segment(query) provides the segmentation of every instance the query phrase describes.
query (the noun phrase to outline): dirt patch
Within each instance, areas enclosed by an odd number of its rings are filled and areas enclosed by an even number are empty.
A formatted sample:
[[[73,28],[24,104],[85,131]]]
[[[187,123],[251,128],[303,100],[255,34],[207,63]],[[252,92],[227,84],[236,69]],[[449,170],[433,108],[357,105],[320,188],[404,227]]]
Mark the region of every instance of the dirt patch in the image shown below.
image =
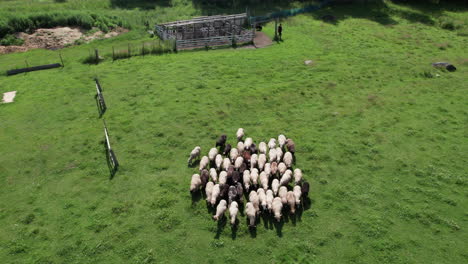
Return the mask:
[[[129,31],[123,28],[117,28],[107,33],[94,29],[87,32],[81,28],[57,27],[58,28],[44,29],[37,29],[34,33],[30,34],[21,32],[16,34],[16,37],[23,39],[25,43],[21,46],[0,46],[0,54],[3,54],[15,52],[23,52],[32,49],[40,48],[51,49],[59,49],[69,45],[72,45],[78,42],[87,43],[95,39],[102,39],[114,37]],[[94,32],[91,35],[90,32]]]
[[[273,43],[272,39],[268,37],[265,33],[256,31],[258,32],[255,32],[255,36],[253,41],[256,48],[262,48],[273,44]]]
[[[12,92],[7,92],[3,94],[3,98],[2,103],[10,103],[14,102],[14,98],[15,98],[17,92],[15,91],[10,91]]]

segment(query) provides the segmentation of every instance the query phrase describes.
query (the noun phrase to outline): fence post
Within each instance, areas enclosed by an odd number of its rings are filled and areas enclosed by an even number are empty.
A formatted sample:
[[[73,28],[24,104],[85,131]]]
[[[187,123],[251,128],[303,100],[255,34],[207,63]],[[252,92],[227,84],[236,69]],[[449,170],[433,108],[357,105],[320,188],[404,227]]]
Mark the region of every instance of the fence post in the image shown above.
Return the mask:
[[[60,52],[59,51],[59,56],[61,60],[62,64],[62,69],[64,66],[64,64],[62,56]]]
[[[275,33],[274,40],[278,40],[277,30],[278,28],[277,22],[278,24],[278,20],[279,19],[275,18]]]

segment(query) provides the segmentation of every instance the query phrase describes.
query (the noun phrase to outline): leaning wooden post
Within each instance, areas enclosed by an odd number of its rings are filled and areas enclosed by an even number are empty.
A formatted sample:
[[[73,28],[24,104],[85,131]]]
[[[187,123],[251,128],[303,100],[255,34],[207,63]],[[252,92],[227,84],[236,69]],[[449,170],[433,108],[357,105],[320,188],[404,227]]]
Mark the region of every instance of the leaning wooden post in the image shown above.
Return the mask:
[[[279,19],[275,18],[275,35],[274,39],[277,40],[278,40],[278,33],[277,35],[278,31],[277,32],[278,28],[277,22],[278,24],[278,20]]]
[[[59,51],[59,56],[62,63],[62,69],[64,66],[64,62],[61,54]]]

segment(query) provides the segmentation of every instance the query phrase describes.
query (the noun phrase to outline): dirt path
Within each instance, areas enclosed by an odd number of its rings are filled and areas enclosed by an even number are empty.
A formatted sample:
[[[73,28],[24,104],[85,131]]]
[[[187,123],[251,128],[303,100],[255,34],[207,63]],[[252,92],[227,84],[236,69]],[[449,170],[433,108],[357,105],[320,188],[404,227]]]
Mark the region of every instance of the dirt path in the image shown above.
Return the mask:
[[[255,33],[255,37],[253,41],[256,48],[263,48],[273,44],[273,43],[272,39],[268,37],[265,33],[258,31],[256,32]]]

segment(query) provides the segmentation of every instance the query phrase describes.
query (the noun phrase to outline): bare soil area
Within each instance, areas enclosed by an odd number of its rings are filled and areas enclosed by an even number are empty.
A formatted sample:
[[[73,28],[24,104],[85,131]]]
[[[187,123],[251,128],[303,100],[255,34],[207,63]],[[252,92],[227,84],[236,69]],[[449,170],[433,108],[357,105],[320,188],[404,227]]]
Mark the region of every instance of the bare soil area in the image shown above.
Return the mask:
[[[129,31],[123,28],[117,28],[107,33],[98,30],[91,34],[80,28],[74,27],[75,28],[65,27],[56,27],[58,28],[44,29],[37,29],[34,33],[30,34],[21,32],[16,34],[15,36],[24,40],[24,44],[20,46],[0,46],[0,54],[3,54],[15,52],[23,52],[32,49],[40,48],[51,49],[59,49],[69,45],[73,45],[78,41],[85,43],[87,43],[95,39],[102,39],[114,37]]]

